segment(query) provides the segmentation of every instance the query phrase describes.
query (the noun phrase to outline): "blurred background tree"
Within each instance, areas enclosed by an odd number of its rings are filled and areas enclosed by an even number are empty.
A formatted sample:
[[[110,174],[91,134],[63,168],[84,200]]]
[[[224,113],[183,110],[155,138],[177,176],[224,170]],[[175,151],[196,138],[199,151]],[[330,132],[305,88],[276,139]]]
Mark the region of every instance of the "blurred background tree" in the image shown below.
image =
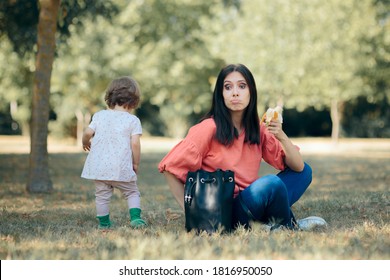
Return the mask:
[[[214,55],[230,61],[243,62],[255,73],[263,106],[283,105],[287,109],[295,108],[301,112],[306,109],[330,110],[331,130],[332,137],[336,142],[340,133],[340,124],[344,114],[343,110],[345,103],[354,100],[361,95],[372,99],[375,93],[358,72],[373,66],[373,53],[366,54],[367,43],[375,39],[383,29],[376,18],[375,9],[371,0],[322,1],[318,0],[295,1],[273,0],[259,0],[257,1],[244,1],[238,6],[225,11],[221,6],[215,10],[220,24],[211,25],[219,35],[218,41],[213,40],[209,42]],[[306,127],[307,134],[312,135],[310,127]]]
[[[180,137],[209,109],[213,84],[220,68],[227,63],[244,63],[251,69],[256,78],[259,95],[259,108],[261,113],[268,106],[283,104],[285,108],[285,128],[290,136],[330,136],[339,137],[390,137],[389,94],[389,0],[367,0],[326,1],[314,0],[293,1],[271,0],[242,1],[238,0],[166,0],[121,1],[63,0],[58,19],[57,52],[52,75],[51,88],[49,134],[61,137],[73,137],[80,144],[80,134],[95,112],[105,107],[103,97],[107,84],[116,76],[131,75],[140,82],[142,93],[142,103],[136,114],[142,119],[145,135]],[[0,133],[22,133],[28,135],[36,45],[36,27],[39,8],[36,1],[2,0],[0,6],[0,102]]]
[[[89,0],[83,1],[70,0],[62,2],[62,6],[60,0],[41,0],[39,1],[2,1],[0,8],[0,22],[1,30],[0,35],[8,38],[15,52],[21,57],[34,51],[35,55],[35,67],[31,67],[33,75],[31,106],[30,131],[31,147],[29,165],[29,172],[27,182],[27,190],[34,193],[43,192],[50,192],[53,188],[49,173],[47,144],[48,130],[48,126],[50,111],[50,97],[52,68],[56,49],[57,25],[63,34],[67,34],[67,29],[70,24],[76,24],[74,20],[77,15],[84,14],[91,11],[96,12],[96,7],[102,6],[104,12],[107,5],[102,5],[102,2],[88,7]],[[15,94],[10,101],[10,112],[17,111],[19,94]],[[11,84],[9,80],[7,84]],[[24,66],[22,62],[20,65]]]
[[[343,127],[347,135],[353,137],[390,137],[390,112],[389,108],[390,100],[390,9],[390,0],[378,0],[373,2],[373,7],[375,10],[375,18],[377,25],[373,36],[366,36],[361,42],[363,52],[362,56],[366,59],[369,59],[370,63],[359,69],[358,73],[362,78],[365,84],[370,90],[371,94],[365,98],[361,97],[351,100],[346,104],[345,111],[345,117],[343,121]]]

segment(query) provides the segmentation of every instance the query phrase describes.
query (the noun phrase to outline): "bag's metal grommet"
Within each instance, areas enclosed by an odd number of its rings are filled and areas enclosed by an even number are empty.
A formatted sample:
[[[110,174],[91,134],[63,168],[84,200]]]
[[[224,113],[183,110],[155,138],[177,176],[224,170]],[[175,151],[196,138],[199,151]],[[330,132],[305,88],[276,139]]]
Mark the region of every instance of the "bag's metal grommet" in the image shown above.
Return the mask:
[[[186,203],[191,202],[192,197],[190,195],[186,195],[185,198],[185,202],[188,202]]]

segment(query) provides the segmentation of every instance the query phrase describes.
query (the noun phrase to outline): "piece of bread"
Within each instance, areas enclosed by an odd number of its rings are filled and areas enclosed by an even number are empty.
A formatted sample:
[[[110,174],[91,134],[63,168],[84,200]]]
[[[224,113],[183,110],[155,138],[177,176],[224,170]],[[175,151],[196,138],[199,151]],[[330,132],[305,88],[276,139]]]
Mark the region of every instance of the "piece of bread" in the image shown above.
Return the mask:
[[[276,120],[280,122],[281,123],[283,123],[282,111],[283,111],[282,107],[278,106],[274,107],[276,108],[268,108],[266,112],[263,115],[261,119],[261,123],[263,123],[263,122],[268,126],[271,121],[272,120]]]

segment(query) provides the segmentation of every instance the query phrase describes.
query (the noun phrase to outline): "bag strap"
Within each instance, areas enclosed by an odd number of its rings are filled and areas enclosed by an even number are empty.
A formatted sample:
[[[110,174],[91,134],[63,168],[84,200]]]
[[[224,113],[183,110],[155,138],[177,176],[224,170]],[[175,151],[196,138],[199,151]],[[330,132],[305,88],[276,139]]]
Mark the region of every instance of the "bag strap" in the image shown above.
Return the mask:
[[[195,181],[194,178],[190,177],[188,180],[189,183],[192,183],[190,187],[188,188],[186,188],[185,196],[184,199],[185,203],[191,205],[191,204],[193,197],[192,198],[193,189],[196,183],[196,179]]]

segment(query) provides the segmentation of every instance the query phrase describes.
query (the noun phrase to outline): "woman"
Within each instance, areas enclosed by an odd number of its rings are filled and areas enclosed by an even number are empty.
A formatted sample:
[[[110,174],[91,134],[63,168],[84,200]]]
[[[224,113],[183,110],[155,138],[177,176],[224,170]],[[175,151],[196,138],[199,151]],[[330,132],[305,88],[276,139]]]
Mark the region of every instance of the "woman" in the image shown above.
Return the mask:
[[[298,227],[304,230],[309,230],[319,226],[326,226],[326,222],[320,217],[310,217],[296,222],[290,208],[303,194],[311,182],[312,178],[311,168],[303,161],[298,148],[294,146],[282,129],[281,123],[277,121],[271,121],[268,126],[260,123],[257,108],[257,93],[255,81],[252,74],[248,68],[241,64],[233,64],[225,67],[219,73],[213,95],[212,105],[210,110],[202,121],[190,129],[186,138],[176,145],[162,160],[159,165],[159,171],[164,174],[174,196],[184,210],[184,184],[188,171],[195,171],[201,169],[214,172],[217,168],[234,171],[236,186],[234,194],[233,223],[236,227],[241,224],[248,229],[252,220],[272,225],[272,229],[283,227],[293,229]],[[278,174],[259,177],[260,164],[263,160],[282,172]]]

